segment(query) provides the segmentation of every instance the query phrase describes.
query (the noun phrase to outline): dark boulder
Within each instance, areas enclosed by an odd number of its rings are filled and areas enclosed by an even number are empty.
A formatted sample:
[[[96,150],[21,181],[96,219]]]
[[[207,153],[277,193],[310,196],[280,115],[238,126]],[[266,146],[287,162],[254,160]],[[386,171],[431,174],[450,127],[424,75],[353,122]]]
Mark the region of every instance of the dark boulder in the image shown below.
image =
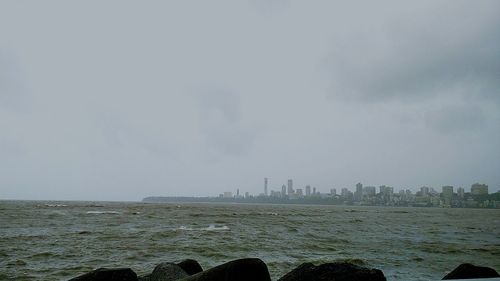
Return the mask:
[[[500,276],[494,269],[487,267],[475,266],[469,263],[465,263],[460,265],[452,271],[445,276],[442,280],[461,279],[487,278],[500,277]]]
[[[129,268],[118,268],[112,269],[104,268],[100,268],[93,271],[69,280],[72,281],[138,281],[136,273]]]
[[[248,258],[246,259],[239,259],[214,267],[183,279],[181,281],[271,281],[268,269],[266,265],[262,260],[253,258]]]
[[[145,276],[139,278],[139,281],[172,281],[181,279],[185,277],[190,276],[178,265],[173,263],[169,263],[161,263],[157,265],[154,269],[152,273]]]
[[[201,266],[196,260],[190,259],[186,259],[176,264],[179,266],[189,275],[193,275],[197,273],[202,272],[203,270]]]
[[[358,266],[350,263],[340,262],[328,263],[317,266],[315,266],[311,263],[305,263],[299,266],[279,279],[278,281],[325,281],[329,280],[342,281],[387,281],[382,271]]]

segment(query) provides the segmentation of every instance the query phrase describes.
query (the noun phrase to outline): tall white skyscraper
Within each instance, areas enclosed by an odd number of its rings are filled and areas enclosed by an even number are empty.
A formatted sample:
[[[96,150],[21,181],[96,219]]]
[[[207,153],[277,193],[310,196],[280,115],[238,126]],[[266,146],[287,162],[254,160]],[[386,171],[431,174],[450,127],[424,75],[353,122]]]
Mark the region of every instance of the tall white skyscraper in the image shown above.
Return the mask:
[[[266,178],[268,177],[264,178],[264,192],[265,196],[268,196],[268,178]]]
[[[290,195],[294,194],[293,185],[293,181],[294,180],[290,179],[288,181],[288,195]]]

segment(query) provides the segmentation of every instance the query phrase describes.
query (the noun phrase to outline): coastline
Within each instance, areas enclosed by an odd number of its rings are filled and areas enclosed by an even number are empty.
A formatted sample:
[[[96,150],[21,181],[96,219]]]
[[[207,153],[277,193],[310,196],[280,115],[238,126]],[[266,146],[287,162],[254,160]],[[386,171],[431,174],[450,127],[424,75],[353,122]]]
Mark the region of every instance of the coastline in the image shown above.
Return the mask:
[[[406,204],[372,204],[360,202],[335,200],[330,198],[300,198],[294,199],[266,197],[262,196],[247,198],[233,198],[211,197],[199,197],[177,196],[150,196],[142,199],[140,202],[145,203],[217,203],[240,204],[252,204],[275,205],[298,205],[341,206],[391,207],[433,208],[440,208],[444,209],[449,208],[478,209],[500,209],[500,205],[493,207],[463,206],[462,207],[444,206],[424,205],[416,203],[414,204],[410,203]]]

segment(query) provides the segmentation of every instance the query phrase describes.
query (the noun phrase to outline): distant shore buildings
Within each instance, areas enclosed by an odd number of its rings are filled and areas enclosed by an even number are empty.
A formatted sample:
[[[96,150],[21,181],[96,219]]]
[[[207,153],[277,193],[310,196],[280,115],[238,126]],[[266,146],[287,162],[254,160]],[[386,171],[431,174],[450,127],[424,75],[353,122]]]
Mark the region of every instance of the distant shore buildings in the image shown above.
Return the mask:
[[[470,192],[466,192],[463,187],[458,187],[455,193],[454,186],[446,185],[441,187],[441,192],[437,192],[433,187],[423,186],[415,193],[408,189],[402,189],[395,193],[393,186],[379,185],[377,193],[377,187],[373,186],[365,186],[361,183],[357,183],[352,191],[347,188],[342,188],[340,194],[337,194],[337,189],[332,188],[329,193],[321,193],[314,187],[307,185],[303,188],[298,188],[294,189],[293,179],[288,179],[286,184],[281,185],[281,190],[269,190],[269,179],[264,177],[264,192],[255,197],[246,191],[244,197],[239,195],[239,189],[237,189],[235,197],[231,191],[224,192],[218,197],[225,199],[243,198],[266,202],[287,203],[296,203],[315,204],[315,203],[356,205],[379,206],[406,206],[429,207],[471,207],[500,208],[500,192],[492,194],[488,194],[488,185],[479,183],[472,184],[470,188]]]

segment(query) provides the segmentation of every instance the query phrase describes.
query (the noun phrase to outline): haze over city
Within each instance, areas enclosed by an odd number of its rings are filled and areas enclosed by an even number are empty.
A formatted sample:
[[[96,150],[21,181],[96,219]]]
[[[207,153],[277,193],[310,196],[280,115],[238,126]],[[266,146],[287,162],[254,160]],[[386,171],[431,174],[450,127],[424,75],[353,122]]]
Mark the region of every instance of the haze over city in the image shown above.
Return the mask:
[[[353,190],[358,182],[375,186],[385,185],[416,191],[424,185],[438,189],[446,185],[469,188],[474,183],[488,184],[490,193],[500,190],[500,1],[391,1],[358,3],[329,1],[245,1],[150,2],[118,1],[36,1],[0,1],[0,199],[136,200],[155,195],[211,196],[236,188],[256,194],[262,192],[262,178],[269,177],[269,188],[278,190],[292,177],[296,186],[312,185],[325,193],[332,188]]]

